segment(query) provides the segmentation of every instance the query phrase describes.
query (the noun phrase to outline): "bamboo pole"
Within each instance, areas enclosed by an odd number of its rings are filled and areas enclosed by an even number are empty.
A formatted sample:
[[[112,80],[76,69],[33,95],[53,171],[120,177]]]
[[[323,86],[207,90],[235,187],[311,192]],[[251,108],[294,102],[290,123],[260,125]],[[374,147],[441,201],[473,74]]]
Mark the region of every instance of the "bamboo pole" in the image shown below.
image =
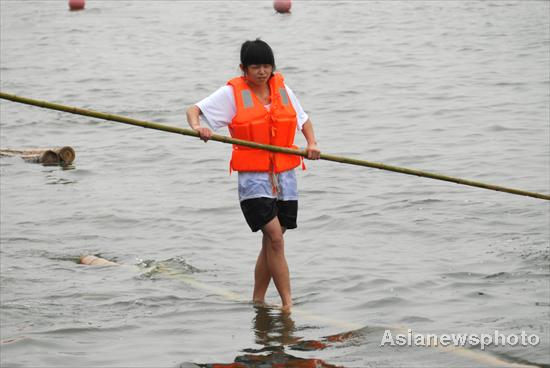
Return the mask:
[[[35,163],[40,163],[44,165],[56,165],[60,163],[60,159],[57,153],[51,150],[44,150],[43,152],[31,154],[26,154],[20,155],[25,161]]]
[[[37,150],[22,150],[4,149],[0,149],[0,156],[15,156],[19,155],[21,158],[27,162],[36,163],[41,163],[45,165],[55,165],[60,163],[60,159],[58,154],[54,151],[49,149]]]
[[[86,265],[103,266],[107,265],[110,266],[114,266],[119,264],[103,258],[92,255],[81,255],[79,259],[79,263],[82,264]]]
[[[55,148],[54,150],[58,155],[63,163],[65,164],[69,164],[73,162],[75,160],[76,156],[75,150],[71,147],[69,146],[63,146],[65,147]]]
[[[550,201],[550,195],[511,188],[464,179],[413,169],[389,165],[382,163],[375,162],[321,153],[320,159],[329,161],[373,168],[438,180],[512,194],[531,197]],[[166,125],[130,118],[123,116],[111,114],[69,106],[18,96],[2,92],[0,92],[0,98],[16,102],[64,112],[117,122],[158,130],[195,137],[199,137],[199,135],[195,130]],[[233,138],[225,136],[213,134],[210,140],[226,143],[266,150],[274,152],[298,155],[303,157],[307,157],[307,151],[262,144]]]
[[[157,272],[173,279],[179,280],[189,286],[206,293],[219,296],[228,301],[240,303],[250,303],[249,299],[244,298],[241,294],[236,293],[224,288],[197,280],[190,275],[174,269],[160,261],[149,267],[148,273]],[[293,306],[291,310],[292,315],[296,315],[305,320],[313,321],[318,324],[321,323],[339,328],[345,330],[346,332],[326,337],[326,342],[330,342],[343,341],[354,336],[356,331],[363,329],[364,325],[352,322],[334,319],[326,316],[325,314],[321,315],[305,310],[299,306]],[[452,354],[482,363],[484,366],[529,368],[533,365],[527,365],[505,361],[495,356],[490,355],[482,351],[468,349],[460,346],[455,347],[451,346],[445,346],[441,344],[427,344],[426,348],[436,348],[442,352]],[[82,255],[79,260],[79,264],[94,266],[115,266],[128,267],[128,266],[110,261],[106,259],[90,255]],[[391,330],[393,334],[407,334],[408,330],[403,326],[393,326],[374,326],[381,329]],[[265,308],[283,310],[279,305],[263,304]],[[0,344],[12,342],[1,340]],[[425,331],[422,335],[429,335]],[[285,314],[290,311],[284,310]],[[134,265],[133,269],[138,269]]]
[[[13,156],[20,155],[25,160],[29,162],[35,162],[47,164],[59,164],[68,165],[72,163],[76,156],[75,150],[69,146],[63,146],[65,147],[51,148],[52,149],[44,148],[22,149],[0,149],[0,156]]]

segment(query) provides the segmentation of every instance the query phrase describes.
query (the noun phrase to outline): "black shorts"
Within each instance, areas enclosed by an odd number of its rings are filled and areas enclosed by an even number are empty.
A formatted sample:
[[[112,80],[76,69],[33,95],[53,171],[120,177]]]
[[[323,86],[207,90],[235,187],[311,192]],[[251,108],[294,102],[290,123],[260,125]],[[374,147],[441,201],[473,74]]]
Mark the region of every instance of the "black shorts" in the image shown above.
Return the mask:
[[[298,201],[296,200],[282,201],[275,198],[261,197],[244,200],[240,202],[241,208],[247,223],[253,232],[257,232],[259,230],[277,216],[282,227],[289,229],[293,229],[297,227],[297,219]]]

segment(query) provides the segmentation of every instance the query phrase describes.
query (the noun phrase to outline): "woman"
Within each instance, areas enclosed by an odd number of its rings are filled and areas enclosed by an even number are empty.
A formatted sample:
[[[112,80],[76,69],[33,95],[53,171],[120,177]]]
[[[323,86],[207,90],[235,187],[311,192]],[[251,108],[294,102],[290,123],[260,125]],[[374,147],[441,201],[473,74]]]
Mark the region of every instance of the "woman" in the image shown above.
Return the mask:
[[[242,76],[231,79],[226,86],[220,88],[213,94],[187,109],[187,119],[190,126],[199,133],[200,138],[206,142],[212,136],[212,131],[228,125],[232,137],[262,143],[294,148],[294,136],[297,128],[301,130],[307,141],[307,159],[318,159],[320,155],[311,121],[290,88],[285,84],[282,75],[275,72],[275,65],[273,53],[269,45],[261,40],[243,42],[240,54]],[[296,228],[298,201],[297,183],[294,168],[301,164],[301,156],[282,154],[239,146],[233,146],[230,168],[238,172],[238,189],[241,208],[248,224],[253,232],[262,231],[262,247],[256,263],[253,299],[254,303],[263,304],[268,286],[272,277],[281,298],[283,309],[289,311],[292,305],[289,271],[284,252],[284,232],[288,229]],[[201,113],[211,129],[199,125]]]

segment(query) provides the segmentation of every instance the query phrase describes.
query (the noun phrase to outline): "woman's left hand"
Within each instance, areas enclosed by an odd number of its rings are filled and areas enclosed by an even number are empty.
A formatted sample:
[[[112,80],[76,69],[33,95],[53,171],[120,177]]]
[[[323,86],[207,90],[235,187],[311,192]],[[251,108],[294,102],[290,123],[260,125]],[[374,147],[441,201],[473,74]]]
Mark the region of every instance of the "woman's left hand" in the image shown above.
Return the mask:
[[[306,150],[308,159],[316,160],[320,158],[320,150],[315,142],[310,144],[308,144]]]

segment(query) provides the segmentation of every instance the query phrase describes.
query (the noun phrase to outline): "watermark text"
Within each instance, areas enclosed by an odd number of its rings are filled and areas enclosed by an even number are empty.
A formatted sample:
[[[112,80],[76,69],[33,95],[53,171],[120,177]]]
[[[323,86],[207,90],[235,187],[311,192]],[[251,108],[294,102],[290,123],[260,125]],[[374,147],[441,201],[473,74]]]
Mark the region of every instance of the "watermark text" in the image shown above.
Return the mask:
[[[413,333],[411,329],[407,329],[407,333],[392,334],[392,330],[385,330],[380,346],[424,346],[428,347],[435,346],[453,346],[457,347],[472,346],[479,346],[482,351],[487,346],[537,346],[540,342],[540,337],[535,334],[527,334],[524,330],[519,334],[510,334],[506,335],[495,330],[493,334],[470,334],[466,333],[452,334],[427,334]]]

